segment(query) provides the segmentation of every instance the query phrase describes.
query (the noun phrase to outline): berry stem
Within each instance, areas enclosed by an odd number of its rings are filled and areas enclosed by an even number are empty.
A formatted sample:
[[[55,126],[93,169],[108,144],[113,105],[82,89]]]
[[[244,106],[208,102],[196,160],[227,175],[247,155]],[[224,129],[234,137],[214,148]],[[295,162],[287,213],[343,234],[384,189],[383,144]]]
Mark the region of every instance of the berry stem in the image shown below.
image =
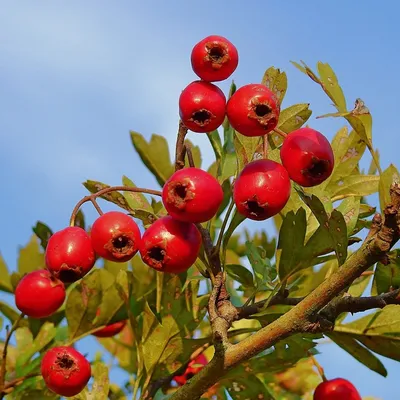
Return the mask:
[[[95,208],[101,217],[102,214],[103,216],[103,212],[97,202],[94,198],[91,198],[90,200]]]
[[[191,145],[187,143],[185,143],[186,154],[187,154],[188,159],[190,167],[195,167],[194,158],[193,160],[193,155],[191,147]]]
[[[268,141],[268,135],[266,134],[267,135],[263,135],[262,139],[263,143],[263,146],[262,155],[264,159],[268,159],[268,146],[269,148]]]
[[[185,158],[186,148],[184,144],[185,138],[188,131],[188,128],[184,125],[182,121],[180,119],[179,124],[179,126],[177,138],[176,143],[175,164],[175,171],[182,169],[185,165]]]
[[[312,354],[311,352],[308,352],[309,355],[315,367],[316,367],[319,374],[324,382],[328,380],[327,379],[325,375],[324,370],[323,368]]]
[[[156,296],[156,309],[157,313],[160,313],[161,311],[161,305],[163,289],[164,273],[160,272],[157,271],[156,274],[157,285]]]
[[[11,328],[11,329],[6,328],[7,333],[6,336],[3,349],[2,356],[2,360],[0,368],[0,400],[4,397],[5,382],[6,368],[7,358],[8,346],[12,335],[14,331],[18,328],[19,324],[24,317],[25,316],[22,312],[14,322]]]
[[[70,226],[74,226],[76,217],[79,210],[81,206],[85,203],[89,201],[93,203],[97,198],[106,194],[110,192],[117,191],[123,191],[141,193],[149,194],[159,196],[163,196],[161,191],[143,188],[132,187],[126,186],[112,186],[114,187],[109,187],[102,189],[97,192],[84,197],[77,203],[72,212],[70,219]],[[101,216],[102,212],[100,208],[95,206],[96,210],[97,210]]]
[[[217,241],[215,248],[215,252],[218,254],[220,250],[223,238],[224,232],[225,234],[225,229],[227,225],[230,215],[233,209],[235,204],[234,201],[232,201],[229,206],[227,210],[223,221],[220,229]]]
[[[275,134],[276,133],[285,139],[287,136],[287,134],[279,128],[277,126],[274,130]]]

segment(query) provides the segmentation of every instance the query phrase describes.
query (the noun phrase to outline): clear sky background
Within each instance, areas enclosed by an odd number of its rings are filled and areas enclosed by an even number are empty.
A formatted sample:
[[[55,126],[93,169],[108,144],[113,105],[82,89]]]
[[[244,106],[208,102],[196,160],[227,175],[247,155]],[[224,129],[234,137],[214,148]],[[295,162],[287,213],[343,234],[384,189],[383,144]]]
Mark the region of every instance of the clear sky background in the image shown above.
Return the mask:
[[[399,3],[395,1],[277,1],[131,1],[80,0],[58,1],[1,1],[0,6],[0,119],[1,235],[0,250],[12,270],[15,266],[18,246],[26,243],[37,220],[46,221],[55,231],[66,226],[72,207],[87,192],[80,183],[89,178],[119,185],[122,174],[127,174],[138,186],[157,187],[155,180],[144,170],[130,143],[129,129],[139,131],[148,139],[153,132],[167,136],[172,150],[178,121],[177,101],[181,90],[196,77],[190,68],[190,51],[197,41],[211,34],[222,34],[238,47],[240,60],[234,79],[238,86],[260,81],[266,68],[272,65],[287,71],[290,86],[283,105],[310,101],[313,115],[309,123],[330,138],[345,122],[335,119],[315,120],[315,116],[334,111],[329,100],[319,87],[290,64],[290,60],[303,60],[313,68],[318,60],[331,64],[338,76],[350,108],[357,97],[361,97],[370,109],[374,119],[374,143],[379,147],[383,169],[397,160],[399,69]],[[388,400],[398,400],[398,378],[400,367],[395,361],[383,360],[390,374],[386,379],[367,369],[334,345],[323,345],[320,349],[323,353],[319,358],[329,378],[340,376],[350,379],[359,389],[363,396],[372,395]],[[204,135],[191,133],[189,139],[202,146],[203,167],[212,162],[212,152]],[[85,339],[80,346],[93,355],[96,349],[93,339]],[[117,370],[111,377],[118,382],[125,377]],[[86,207],[87,218],[94,218],[96,214]],[[219,84],[226,94],[230,82]],[[251,228],[260,227],[259,223],[248,223]]]

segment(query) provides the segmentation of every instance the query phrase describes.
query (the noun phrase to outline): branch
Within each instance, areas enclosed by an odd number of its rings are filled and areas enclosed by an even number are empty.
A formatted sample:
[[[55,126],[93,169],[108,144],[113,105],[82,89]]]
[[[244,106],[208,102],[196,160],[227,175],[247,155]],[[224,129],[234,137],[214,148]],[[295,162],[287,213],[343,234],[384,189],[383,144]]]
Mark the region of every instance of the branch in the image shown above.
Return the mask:
[[[15,379],[8,382],[5,382],[3,390],[0,393],[0,395],[9,394],[14,388],[14,387],[19,385],[25,381],[25,380],[30,378],[35,377],[41,376],[40,373],[36,372],[33,372],[21,377]]]
[[[344,290],[358,277],[366,270],[377,262],[385,258],[387,253],[400,237],[400,184],[393,184],[390,190],[391,202],[384,210],[384,220],[377,214],[374,218],[370,233],[359,249],[353,253],[337,271],[330,276],[308,295],[289,311],[276,320],[244,340],[227,348],[223,357],[214,357],[209,364],[173,395],[170,400],[198,400],[205,391],[216,383],[231,369],[272,346],[279,341],[293,334],[301,332],[311,332],[322,328],[321,323],[321,317],[317,314]]]
[[[180,119],[179,124],[179,126],[176,144],[175,163],[175,171],[184,168],[185,164],[186,147],[185,147],[184,143],[186,135],[188,131],[188,128],[184,125],[182,121]]]

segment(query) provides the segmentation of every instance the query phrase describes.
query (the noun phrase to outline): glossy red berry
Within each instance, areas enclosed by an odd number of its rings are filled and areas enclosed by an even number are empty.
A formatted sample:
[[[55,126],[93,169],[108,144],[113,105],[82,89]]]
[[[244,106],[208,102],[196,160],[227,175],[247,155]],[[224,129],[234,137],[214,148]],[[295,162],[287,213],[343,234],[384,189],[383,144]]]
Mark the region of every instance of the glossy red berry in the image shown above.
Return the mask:
[[[182,92],[179,98],[179,111],[181,120],[187,128],[195,132],[200,133],[210,132],[216,129],[223,123],[225,116],[226,98],[223,92],[216,86],[208,82],[200,81],[194,81],[187,86]]]
[[[314,393],[313,399],[316,400],[362,400],[362,399],[359,393],[352,383],[342,378],[335,378],[337,379],[328,380],[323,382],[318,385]]]
[[[250,219],[257,220],[264,220],[273,216],[280,212],[286,204],[290,196],[291,186],[289,176],[285,168],[280,164],[271,160],[262,159],[250,163],[246,165],[234,183],[233,194],[233,198],[239,213]]]
[[[128,215],[124,213],[116,211],[111,211],[104,214],[97,218],[92,227],[91,232],[91,239],[93,248],[96,254],[105,259],[116,262],[124,262],[130,260],[138,251],[141,238],[141,233],[135,221]]]
[[[41,371],[45,384],[50,390],[59,395],[68,397],[75,396],[83,390],[87,384],[91,376],[91,368],[90,364],[83,355],[71,347],[63,346],[50,349],[46,352],[42,360],[41,367]]]
[[[190,379],[201,370],[205,367],[204,366],[208,363],[208,361],[204,354],[200,354],[197,358],[193,360],[189,363],[187,368],[183,374],[178,376],[175,376],[174,379],[178,384],[180,386],[182,386]]]
[[[161,271],[169,273],[180,273],[186,271],[195,261],[198,255],[201,245],[201,237],[200,233],[194,224],[180,221],[175,219],[170,216],[165,216],[154,222],[144,233],[141,242],[140,253],[143,261],[152,268]]]
[[[31,272],[24,276],[19,282],[15,291],[15,300],[17,308],[23,313],[29,317],[36,318],[45,318],[50,316],[55,313],[64,302],[66,294],[64,284],[56,278],[47,270],[42,269]]]
[[[162,195],[163,204],[170,215],[179,221],[198,223],[210,220],[217,212],[223,200],[224,194],[220,184],[210,173],[198,168],[191,167],[179,170],[174,173],[165,184],[163,188]]]
[[[232,95],[227,104],[226,111],[227,116],[230,123],[233,128],[242,135],[251,137],[264,135],[276,128],[278,122],[280,111],[280,107],[278,102],[274,93],[264,85],[260,84],[248,84],[240,88]]]
[[[45,258],[47,267],[52,274],[64,282],[73,282],[79,280],[91,270],[95,262],[95,255],[90,238],[86,231],[79,227],[68,227],[53,234],[50,238],[46,249]]]
[[[334,167],[334,155],[330,144],[326,137],[316,130],[309,128],[301,128],[287,135],[284,141],[280,151],[281,160],[288,172],[291,179],[295,182],[304,187],[312,187],[320,184],[330,176]]]
[[[99,330],[93,333],[94,336],[102,338],[106,338],[115,336],[123,330],[127,323],[127,322],[128,321],[125,320],[110,324]]]
[[[191,57],[191,62],[193,70],[202,80],[212,82],[225,80],[234,72],[238,65],[238,52],[235,46],[227,39],[221,36],[213,35],[205,38],[196,44],[192,50]]]

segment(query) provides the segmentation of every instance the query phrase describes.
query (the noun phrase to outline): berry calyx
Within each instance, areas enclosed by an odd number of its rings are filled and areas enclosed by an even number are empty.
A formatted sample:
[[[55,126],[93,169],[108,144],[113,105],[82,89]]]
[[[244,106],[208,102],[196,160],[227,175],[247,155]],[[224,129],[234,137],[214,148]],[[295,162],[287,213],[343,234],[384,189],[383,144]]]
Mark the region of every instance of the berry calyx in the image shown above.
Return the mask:
[[[314,392],[313,399],[316,400],[362,400],[361,396],[353,384],[347,380],[342,378],[335,378],[337,379],[328,380],[320,383]]]
[[[83,390],[87,384],[91,376],[91,368],[90,364],[83,355],[71,347],[63,346],[55,347],[46,352],[41,363],[41,371],[45,384],[50,390],[59,395],[68,397],[75,396]]]
[[[225,116],[226,98],[223,92],[216,86],[208,82],[202,81],[194,81],[187,86],[182,92],[179,98],[179,111],[181,120],[188,129],[198,133],[205,133],[210,132],[216,129],[223,123]]]
[[[251,137],[264,135],[276,128],[278,122],[280,111],[280,107],[277,101],[275,94],[263,84],[248,84],[238,89],[231,97],[228,101],[226,109],[227,117],[231,125],[236,131],[245,136]]]
[[[162,193],[162,198],[164,206],[171,216],[181,221],[197,223],[209,221],[217,212],[223,200],[224,194],[220,184],[210,173],[198,168],[190,167],[176,171],[164,185]]]
[[[123,330],[127,323],[127,322],[128,321],[125,320],[110,324],[99,330],[93,333],[94,336],[102,338],[106,338],[115,336]]]
[[[93,268],[95,261],[95,255],[90,238],[86,231],[79,227],[68,227],[53,234],[50,238],[46,249],[45,258],[47,268],[53,275],[62,281],[70,283],[79,280]]]
[[[330,176],[334,167],[334,154],[331,145],[324,135],[314,129],[308,128],[301,128],[287,135],[280,150],[280,155],[282,163],[287,170],[291,179],[295,182],[304,187],[312,187],[320,184]]]
[[[116,262],[125,262],[131,259],[138,251],[141,235],[139,228],[133,218],[124,213],[115,211],[110,211],[97,218],[92,227],[91,232],[91,240],[93,248],[96,254],[105,259]]]
[[[174,379],[178,384],[180,386],[182,386],[190,379],[201,370],[205,367],[204,366],[208,363],[208,361],[204,354],[200,354],[200,355],[189,363],[188,366],[183,374],[178,376],[175,376]]]
[[[227,39],[221,36],[215,35],[211,35],[198,42],[193,48],[191,54],[191,62],[193,71],[203,80],[208,82],[221,81],[226,79],[234,72],[238,65],[238,52],[235,46]]]
[[[140,252],[143,262],[155,270],[162,271],[168,273],[180,273],[186,271],[189,267],[193,265],[199,253],[202,241],[200,233],[194,224],[180,221],[175,219],[170,216],[165,216],[156,221],[144,232],[141,243]]]
[[[280,164],[271,160],[262,159],[250,163],[246,165],[234,183],[233,194],[233,198],[239,213],[253,220],[264,220],[273,216],[280,212],[286,204],[290,196],[291,186],[289,176],[285,168]]]
[[[66,296],[65,288],[63,282],[51,275],[51,273],[47,270],[41,269],[29,273],[20,280],[15,291],[15,300],[17,308],[23,313],[29,317],[36,318],[45,318],[50,316],[53,314],[60,308],[64,301]]]

